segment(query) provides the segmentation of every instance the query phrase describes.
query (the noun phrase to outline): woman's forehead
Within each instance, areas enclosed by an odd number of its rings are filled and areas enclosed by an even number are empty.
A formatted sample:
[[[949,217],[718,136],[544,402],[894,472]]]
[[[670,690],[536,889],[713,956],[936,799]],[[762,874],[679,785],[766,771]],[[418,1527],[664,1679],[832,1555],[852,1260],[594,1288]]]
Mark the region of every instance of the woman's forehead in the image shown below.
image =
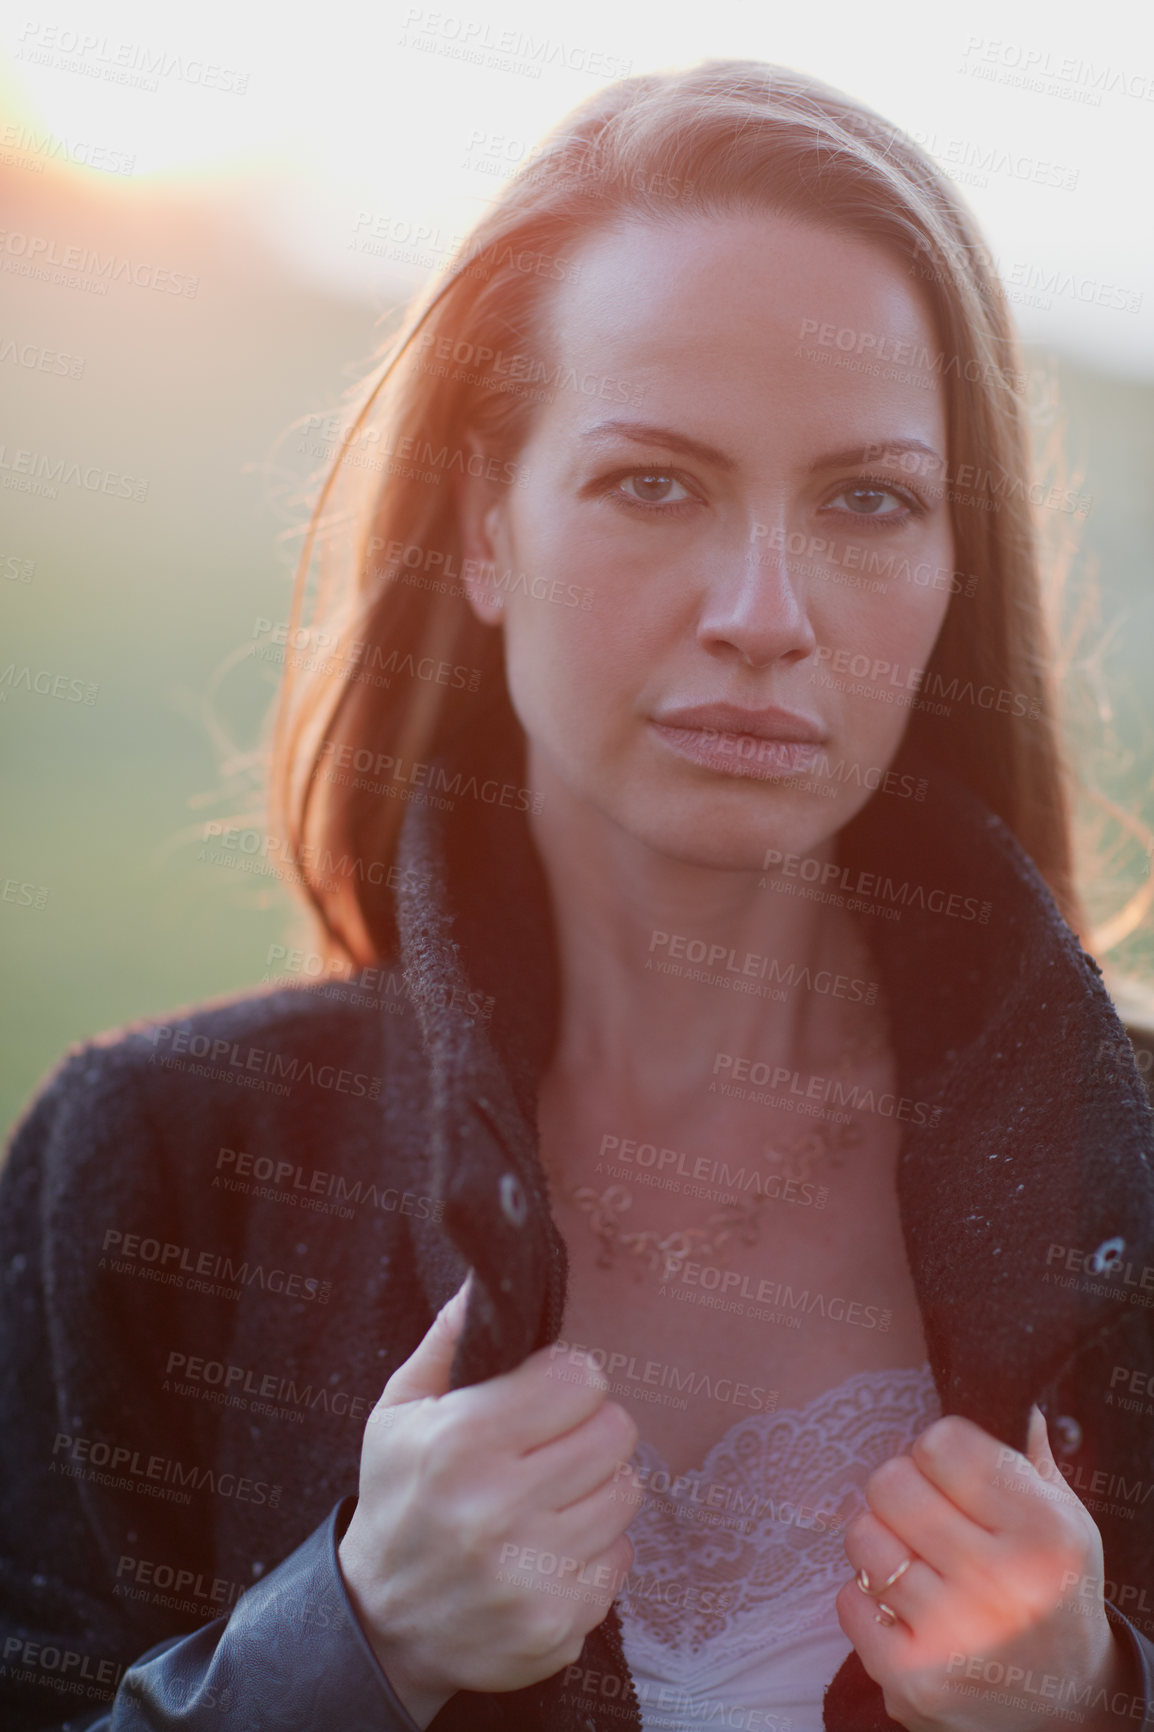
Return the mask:
[[[932,318],[911,264],[877,240],[771,212],[733,212],[655,224],[639,220],[588,236],[572,253],[572,268],[554,301],[555,329],[644,345],[647,339],[664,345],[728,347],[731,343],[802,336],[803,322],[880,325],[893,338],[931,335]]]
[[[755,413],[767,388],[778,401],[806,400],[817,413],[851,403],[873,404],[882,422],[913,417],[923,438],[941,438],[943,363],[932,317],[918,285],[899,256],[871,240],[769,213],[690,217],[671,224],[630,223],[592,236],[573,254],[574,273],[555,293],[548,322],[553,355],[560,368],[589,369],[616,386],[616,399],[645,409],[638,419],[657,421],[661,398],[667,410],[681,398],[698,403],[723,397],[738,414],[744,399]],[[579,391],[561,392],[559,420],[586,428],[597,424],[599,404]]]

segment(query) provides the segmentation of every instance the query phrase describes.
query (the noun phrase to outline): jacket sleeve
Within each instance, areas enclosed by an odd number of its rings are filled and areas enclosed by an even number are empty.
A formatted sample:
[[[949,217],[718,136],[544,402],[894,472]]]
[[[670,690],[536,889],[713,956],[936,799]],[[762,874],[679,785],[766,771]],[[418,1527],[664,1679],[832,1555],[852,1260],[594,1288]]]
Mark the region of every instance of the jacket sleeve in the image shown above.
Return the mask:
[[[212,1555],[204,1521],[158,1498],[136,1498],[127,1518],[101,1484],[110,1474],[57,1474],[68,1458],[53,1451],[61,1436],[84,1428],[98,1435],[109,1414],[137,1412],[159,1429],[165,1421],[142,1374],[150,1318],[162,1301],[134,1299],[121,1313],[103,1310],[80,1222],[106,1219],[105,1206],[114,1195],[121,1219],[132,1219],[131,1191],[166,1185],[159,1136],[150,1118],[149,1077],[129,1039],[72,1053],[42,1089],[16,1128],[0,1178],[0,1492],[0,1722],[12,1732],[97,1732],[254,1732],[263,1728],[313,1732],[416,1732],[415,1723],[391,1688],[350,1606],[335,1549],[356,1504],[348,1497],[280,1563],[240,1594],[228,1615],[172,1635],[189,1617],[142,1607],[117,1592],[117,1553],[148,1546],[142,1555],[197,1558]]]
[[[1133,1282],[1119,1287],[1115,1321],[1081,1346],[1047,1392],[1046,1406],[1056,1463],[1096,1522],[1103,1540],[1105,1611],[1119,1647],[1128,1658],[1128,1675],[1115,1711],[1115,1723],[1133,1726],[1137,1732],[1154,1732],[1154,1621],[1150,1596],[1154,1593],[1154,1513],[1147,1504],[1154,1492],[1151,1476],[1150,1433],[1143,1400],[1129,1398],[1123,1382],[1154,1379],[1154,1310],[1144,1304],[1146,1290]],[[1142,1267],[1149,1263],[1149,1252],[1141,1251]],[[1081,1589],[1072,1586],[1070,1595],[1077,1601]]]
[[[337,1547],[356,1502],[348,1498],[280,1565],[242,1598],[230,1616],[157,1646],[140,1656],[124,1673],[111,1707],[81,1721],[63,1722],[63,1732],[210,1732],[331,1732],[417,1732],[416,1725],[391,1688],[351,1608],[337,1559]]]
[[[1154,1732],[1154,1641],[1140,1632],[1135,1625],[1108,1599],[1105,1604],[1107,1618],[1118,1640],[1129,1656],[1130,1674],[1126,1691],[1128,1699],[1121,1709],[1128,1717],[1136,1732]],[[1142,1711],[1139,1718],[1139,1703]]]

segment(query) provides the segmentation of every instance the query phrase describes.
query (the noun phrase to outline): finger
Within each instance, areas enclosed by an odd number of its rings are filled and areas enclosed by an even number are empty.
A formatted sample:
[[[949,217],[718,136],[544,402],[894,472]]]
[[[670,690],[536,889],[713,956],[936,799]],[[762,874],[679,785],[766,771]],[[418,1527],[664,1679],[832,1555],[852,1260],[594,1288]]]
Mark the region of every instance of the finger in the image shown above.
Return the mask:
[[[872,1615],[876,1615],[881,1604],[886,1604],[911,1627],[916,1626],[919,1614],[938,1601],[944,1584],[938,1572],[916,1555],[867,1506],[847,1526],[844,1544],[847,1560],[855,1575],[855,1584],[865,1600],[872,1601]],[[862,1585],[859,1572],[864,1572],[866,1586]]]
[[[878,1683],[902,1674],[912,1663],[917,1651],[917,1638],[906,1620],[899,1616],[892,1625],[877,1622],[877,1604],[861,1593],[852,1579],[839,1590],[835,1602],[839,1624],[858,1654],[867,1673]]]
[[[1043,1484],[1074,1502],[1081,1501],[1062,1473],[1051,1448],[1046,1418],[1035,1404],[1031,1409],[1027,1440],[1026,1457]]]
[[[1039,1407],[1035,1403],[1030,1410],[1026,1450],[1027,1457],[1038,1472],[1044,1475],[1047,1469],[1057,1467],[1050,1449],[1046,1420]]]
[[[944,1578],[956,1577],[961,1566],[994,1545],[993,1536],[963,1513],[925,1474],[911,1455],[900,1455],[880,1465],[866,1484],[867,1507],[891,1530],[911,1553],[916,1553]]]
[[[378,1405],[388,1408],[425,1397],[438,1397],[448,1392],[453,1357],[464,1325],[471,1271],[462,1285],[437,1314],[425,1336],[411,1355],[390,1377]]]
[[[959,1415],[947,1415],[924,1429],[911,1445],[910,1455],[925,1477],[967,1517],[992,1532],[998,1528],[1000,1507],[995,1484],[1000,1454],[1008,1453],[998,1440],[971,1421]]]
[[[589,1608],[588,1616],[580,1621],[587,1631],[603,1619],[613,1599],[628,1593],[628,1585],[633,1566],[634,1554],[633,1546],[626,1535],[619,1535],[604,1550],[591,1556],[580,1572],[577,1587],[584,1589]]]
[[[549,1519],[548,1532],[559,1548],[583,1558],[595,1557],[623,1536],[634,1514],[630,1506],[615,1495],[614,1483],[608,1482],[595,1491]]]
[[[529,1495],[547,1507],[561,1511],[611,1480],[618,1485],[618,1501],[628,1496],[633,1477],[628,1466],[639,1436],[636,1424],[619,1404],[606,1400],[597,1411],[572,1430],[520,1458]],[[633,1508],[639,1507],[634,1497]]]
[[[552,1542],[545,1548],[525,1547],[503,1565],[502,1574],[515,1574],[521,1587],[564,1594],[566,1600],[580,1604],[584,1608],[576,1617],[577,1624],[586,1630],[602,1620],[611,1601],[619,1593],[628,1593],[627,1584],[633,1561],[633,1549],[626,1536],[620,1536],[601,1552],[590,1554],[583,1563],[577,1555]]]
[[[583,1423],[605,1403],[609,1381],[583,1357],[575,1364],[567,1362],[561,1375],[550,1348],[538,1350],[514,1370],[444,1397],[465,1414],[474,1432],[477,1447],[502,1451],[520,1457],[562,1436]]]
[[[1037,1464],[960,1415],[942,1417],[920,1434],[909,1452],[924,1476],[973,1522],[993,1535],[1037,1525],[1044,1506],[1071,1501],[1072,1495],[1035,1425],[1029,1435],[1040,1446]]]

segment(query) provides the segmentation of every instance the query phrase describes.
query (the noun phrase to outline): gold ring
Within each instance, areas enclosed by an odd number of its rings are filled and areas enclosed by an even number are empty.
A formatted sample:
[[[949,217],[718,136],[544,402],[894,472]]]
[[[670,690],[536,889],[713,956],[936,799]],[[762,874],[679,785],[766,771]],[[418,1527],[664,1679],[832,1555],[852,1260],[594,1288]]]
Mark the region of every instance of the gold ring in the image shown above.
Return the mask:
[[[896,1613],[886,1604],[879,1601],[879,1608],[874,1620],[885,1627],[892,1627],[897,1621]]]
[[[912,1557],[907,1557],[902,1562],[881,1585],[879,1592],[884,1592],[895,1584],[909,1568],[912,1561]]]
[[[855,1579],[859,1588],[864,1594],[872,1596],[873,1592],[866,1569],[863,1567],[858,1570]]]

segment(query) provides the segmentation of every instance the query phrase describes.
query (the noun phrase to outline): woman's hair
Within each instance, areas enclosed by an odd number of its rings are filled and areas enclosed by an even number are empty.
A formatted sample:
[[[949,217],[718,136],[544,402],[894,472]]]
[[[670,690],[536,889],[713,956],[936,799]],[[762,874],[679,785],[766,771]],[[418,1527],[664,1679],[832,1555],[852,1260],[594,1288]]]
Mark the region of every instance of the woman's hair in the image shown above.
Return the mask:
[[[1080,923],[1072,870],[1069,810],[1040,592],[1021,363],[1008,306],[972,217],[926,155],[873,112],[806,75],[756,61],[714,59],[684,71],[629,77],[601,89],[572,112],[514,175],[386,347],[357,413],[350,413],[308,530],[292,614],[286,666],[273,740],[271,825],[317,916],[327,955],[363,965],[395,954],[393,899],[386,887],[405,807],[393,765],[437,795],[431,764],[453,733],[507,705],[500,629],[480,624],[466,602],[454,483],[466,471],[515,487],[535,408],[553,389],[585,386],[560,374],[547,337],[551,298],[587,236],[632,221],[659,224],[756,209],[807,220],[880,245],[903,264],[932,314],[939,348],[913,364],[941,378],[947,406],[949,497],[955,543],[953,594],[921,691],[947,699],[948,724],[927,705],[911,713],[909,730],[1004,819],[1034,860],[1075,931]],[[824,359],[868,367],[876,333],[858,333],[842,355],[840,330]]]

